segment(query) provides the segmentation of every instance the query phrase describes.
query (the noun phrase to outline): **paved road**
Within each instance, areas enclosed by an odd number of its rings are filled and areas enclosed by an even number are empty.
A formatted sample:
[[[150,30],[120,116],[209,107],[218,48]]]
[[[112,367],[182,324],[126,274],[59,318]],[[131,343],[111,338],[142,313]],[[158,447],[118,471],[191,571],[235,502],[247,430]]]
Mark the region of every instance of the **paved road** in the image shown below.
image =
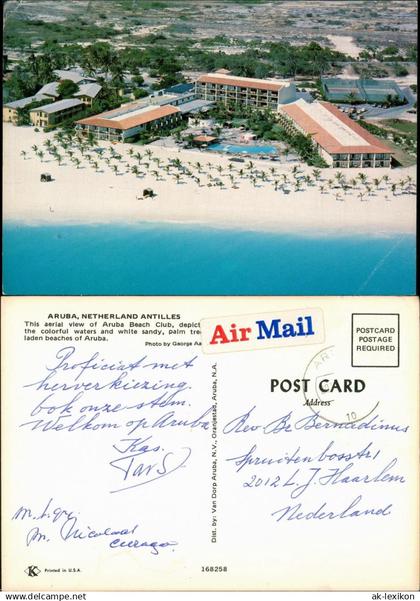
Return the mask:
[[[401,88],[407,100],[406,104],[396,107],[386,108],[378,107],[374,107],[368,104],[355,105],[355,109],[368,109],[363,114],[364,119],[390,119],[399,118],[405,112],[413,107],[417,99],[416,95],[412,91],[408,86],[404,88]],[[340,106],[346,107],[350,107],[351,105],[340,104]]]
[[[397,118],[401,116],[404,112],[412,108],[416,100],[416,96],[414,95],[409,87],[402,89],[407,100],[407,104],[397,107],[392,107],[387,109],[381,108],[372,108],[364,114],[365,118],[386,119]]]

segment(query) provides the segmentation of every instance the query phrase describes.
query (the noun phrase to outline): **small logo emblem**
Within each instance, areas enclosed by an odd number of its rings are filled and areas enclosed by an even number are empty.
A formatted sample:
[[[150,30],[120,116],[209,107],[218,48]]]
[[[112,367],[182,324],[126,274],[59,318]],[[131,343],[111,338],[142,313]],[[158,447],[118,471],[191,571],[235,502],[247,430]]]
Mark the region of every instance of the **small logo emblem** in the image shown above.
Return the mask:
[[[25,569],[25,573],[30,577],[35,577],[39,575],[41,571],[37,566],[32,565]]]

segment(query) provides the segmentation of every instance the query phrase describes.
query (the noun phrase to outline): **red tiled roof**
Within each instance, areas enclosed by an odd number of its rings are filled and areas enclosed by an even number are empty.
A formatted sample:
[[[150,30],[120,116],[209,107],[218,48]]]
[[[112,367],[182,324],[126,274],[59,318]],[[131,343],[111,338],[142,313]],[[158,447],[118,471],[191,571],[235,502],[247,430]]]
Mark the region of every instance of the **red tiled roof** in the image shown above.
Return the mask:
[[[331,103],[321,101],[322,105],[345,124],[356,133],[374,147],[380,148],[379,152],[392,152],[392,149],[385,143],[380,140],[379,139],[346,115],[335,106]]]
[[[325,102],[320,103],[343,123],[368,142],[368,145],[343,145],[331,134],[296,104],[285,105],[280,108],[321,146],[329,153],[391,153],[392,151],[389,147],[352,120],[331,103]]]
[[[247,88],[251,88],[265,90],[278,91],[286,85],[282,82],[273,82],[262,80],[254,80],[247,78],[239,79],[241,78],[230,77],[214,74],[207,74],[199,77],[197,81],[201,83],[209,83],[229,85]]]
[[[215,141],[217,138],[213,136],[205,135],[199,135],[195,137],[194,136],[194,141],[199,142],[207,143],[210,142]]]
[[[103,116],[105,115],[109,115],[109,112],[103,113],[90,117],[76,121],[77,124],[86,125],[91,125],[104,127],[121,130],[126,130],[141,125],[145,124],[158,119],[164,117],[180,112],[180,108],[169,105],[158,107],[132,116],[128,116],[115,121]]]

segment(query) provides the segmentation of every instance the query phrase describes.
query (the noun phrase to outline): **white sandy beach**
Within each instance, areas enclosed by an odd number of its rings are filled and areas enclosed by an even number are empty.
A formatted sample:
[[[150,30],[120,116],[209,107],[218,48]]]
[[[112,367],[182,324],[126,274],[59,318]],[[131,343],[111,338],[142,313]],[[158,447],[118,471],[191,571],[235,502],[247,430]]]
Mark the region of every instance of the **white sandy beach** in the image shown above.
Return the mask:
[[[179,158],[185,165],[190,160],[193,165],[198,161],[208,170],[207,164],[223,166],[227,188],[207,187],[205,175],[200,176],[194,166],[190,168],[205,185],[199,186],[191,178],[183,177],[178,184],[172,175],[158,169],[162,179],[157,180],[149,168],[141,179],[132,173],[116,175],[100,161],[101,168],[98,172],[82,158],[79,169],[66,158],[61,166],[46,152],[42,162],[30,148],[35,144],[40,147],[51,134],[36,132],[31,127],[16,127],[10,124],[4,124],[4,220],[36,224],[79,224],[155,222],[169,222],[266,231],[326,233],[365,233],[371,235],[406,234],[415,232],[415,194],[391,194],[390,183],[410,176],[415,179],[415,167],[400,169],[364,169],[370,180],[388,175],[391,181],[386,185],[382,184],[361,201],[356,188],[337,198],[338,192],[326,185],[326,193],[320,192],[320,185],[334,178],[335,169],[322,170],[322,182],[312,186],[304,185],[302,191],[292,191],[287,196],[280,190],[275,191],[270,168],[275,167],[279,179],[284,174],[291,176],[293,164],[275,163],[268,161],[254,161],[254,165],[267,173],[268,182],[259,182],[255,188],[250,181],[235,176],[239,187],[233,190],[227,178],[229,161],[227,157],[208,152],[181,150],[150,146],[154,156],[160,158],[163,163],[172,158]],[[128,159],[129,145],[117,144],[114,149]],[[153,199],[141,197],[143,188],[151,187],[157,195]],[[341,169],[347,179],[355,178],[360,169]],[[55,180],[50,183],[40,183],[40,174],[44,172],[50,173]],[[143,155],[148,147],[136,145],[133,149]],[[300,175],[312,174],[312,168],[304,167]],[[245,164],[233,163],[235,170],[243,169]],[[20,154],[23,149],[28,154],[26,159]],[[100,142],[103,148],[109,143]],[[214,166],[214,176],[219,174]],[[124,169],[122,161],[119,171]]]

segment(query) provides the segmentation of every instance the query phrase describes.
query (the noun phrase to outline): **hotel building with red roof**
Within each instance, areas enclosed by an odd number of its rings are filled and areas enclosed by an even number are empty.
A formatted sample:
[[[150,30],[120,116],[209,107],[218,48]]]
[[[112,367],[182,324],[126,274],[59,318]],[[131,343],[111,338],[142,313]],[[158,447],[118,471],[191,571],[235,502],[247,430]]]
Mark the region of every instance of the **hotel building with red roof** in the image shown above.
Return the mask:
[[[128,138],[135,136],[145,129],[159,130],[165,127],[174,127],[179,121],[181,117],[181,111],[177,106],[173,106],[168,104],[161,106],[152,105],[139,107],[138,103],[125,104],[120,108],[108,111],[76,121],[76,129],[81,133],[85,135],[92,134],[96,139],[114,141],[124,141]]]
[[[296,86],[291,82],[276,80],[267,80],[233,76],[224,72],[211,73],[199,76],[196,82],[195,87],[196,97],[202,99],[213,102],[234,103],[240,103],[246,105],[250,105],[260,109],[267,108],[277,110],[278,105],[296,100]]]
[[[310,136],[318,152],[331,167],[348,168],[390,167],[392,152],[391,148],[354,121],[332,104],[327,102],[318,102],[308,103],[301,98],[295,102],[279,107],[279,120],[288,132],[297,131]]]

